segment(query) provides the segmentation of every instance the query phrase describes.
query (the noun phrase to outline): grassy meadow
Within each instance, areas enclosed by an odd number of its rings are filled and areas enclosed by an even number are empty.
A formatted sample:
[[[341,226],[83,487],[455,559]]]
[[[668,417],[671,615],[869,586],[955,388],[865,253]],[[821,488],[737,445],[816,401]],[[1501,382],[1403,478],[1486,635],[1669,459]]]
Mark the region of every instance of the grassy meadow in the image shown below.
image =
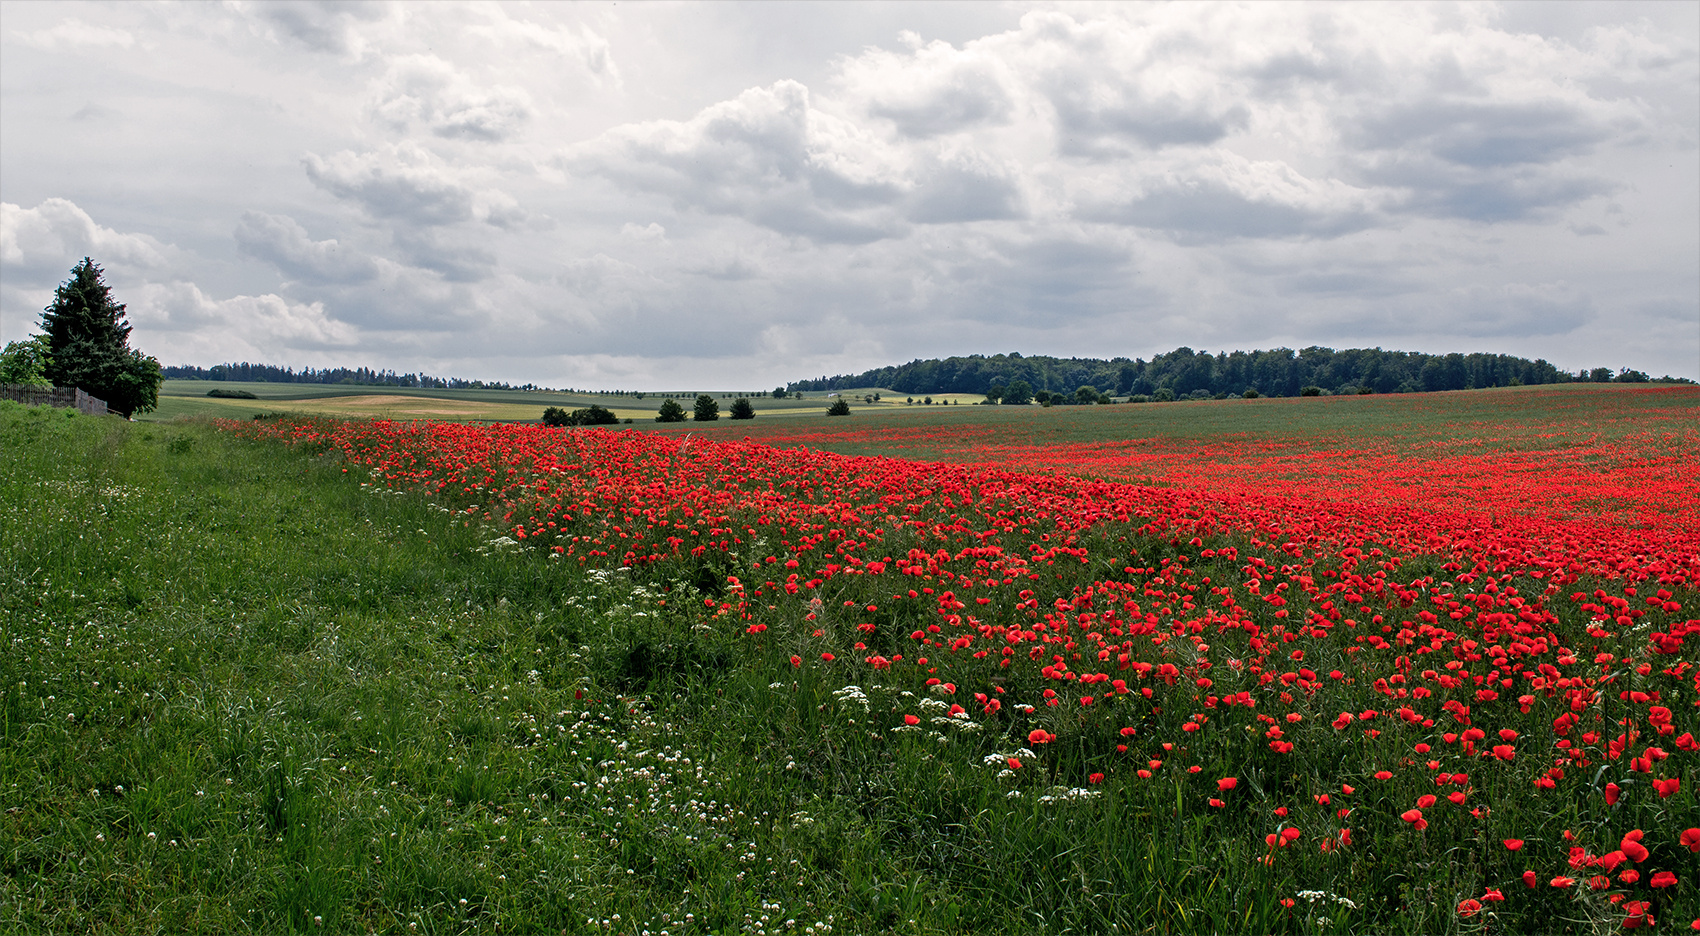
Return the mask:
[[[1675,832],[1697,824],[1695,756],[1664,741],[1682,792],[1668,798],[1635,774],[1620,805],[1597,795],[1607,763],[1580,796],[1548,802],[1530,794],[1552,763],[1537,752],[1470,763],[1470,804],[1419,836],[1399,812],[1438,787],[1422,764],[1450,723],[1377,721],[1403,761],[1364,736],[1340,744],[1336,712],[1396,706],[1356,674],[1366,658],[1333,637],[1307,642],[1315,698],[1247,682],[1300,744],[1289,758],[1268,751],[1249,709],[1212,711],[1209,733],[1198,701],[1133,695],[1099,703],[1128,730],[1043,707],[1041,679],[960,663],[1011,702],[997,719],[963,720],[925,670],[873,672],[848,654],[937,619],[927,600],[905,602],[886,585],[840,575],[807,595],[751,601],[750,619],[727,627],[725,580],[683,561],[631,570],[557,559],[516,542],[488,499],[472,505],[389,486],[333,445],[253,441],[194,417],[271,411],[469,421],[535,419],[542,406],[621,405],[602,397],[249,384],[261,401],[205,399],[206,382],[172,382],[154,421],[133,423],[0,403],[0,803],[0,930],[12,932],[747,933],[1393,932],[1601,932],[1622,926],[1622,892],[1657,902],[1658,926],[1681,928],[1700,915],[1695,867]],[[1148,438],[1337,449],[1354,440],[1392,440],[1402,447],[1549,452],[1593,436],[1669,434],[1680,459],[1693,459],[1697,397],[1577,386],[1410,396],[1059,407],[856,405],[850,419],[826,419],[820,398],[747,422],[656,426],[649,394],[632,429],[852,453],[969,461],[976,438],[1039,448]],[[1161,531],[1120,529],[1067,539],[1081,554],[1135,556],[1158,603],[1198,600],[1240,577],[1231,558],[1202,558]],[[1575,829],[1597,854],[1630,828],[1645,828],[1654,866],[1676,870],[1678,885],[1549,886]],[[1606,633],[1557,595],[1553,639],[1626,661],[1647,657],[1645,629]],[[1046,602],[1090,593],[1103,563],[1051,562],[1030,577]],[[1612,670],[1638,691],[1661,688],[1682,732],[1700,729],[1685,676]],[[1508,701],[1490,724],[1551,748],[1556,711]],[[1409,555],[1389,570],[1414,590],[1454,586],[1450,557]],[[1498,581],[1493,594],[1556,595],[1520,569]],[[1225,529],[1207,546],[1261,556],[1257,533]],[[1211,636],[1218,653],[1251,660],[1260,641],[1232,632]],[[1623,583],[1584,575],[1577,594],[1621,592]],[[1277,635],[1287,614],[1255,602],[1255,618]],[[1487,888],[1512,899],[1461,914]],[[1676,585],[1674,603],[1695,607],[1692,583]]]

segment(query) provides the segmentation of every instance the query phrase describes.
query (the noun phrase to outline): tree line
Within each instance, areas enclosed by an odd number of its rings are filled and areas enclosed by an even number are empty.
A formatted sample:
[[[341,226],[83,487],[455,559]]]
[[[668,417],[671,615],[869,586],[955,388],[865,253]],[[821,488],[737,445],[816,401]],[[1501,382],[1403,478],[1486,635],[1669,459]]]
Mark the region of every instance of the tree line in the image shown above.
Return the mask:
[[[923,359],[855,374],[796,381],[786,385],[790,391],[824,391],[879,386],[907,394],[967,393],[982,394],[1021,383],[1035,393],[1076,395],[1081,388],[1092,388],[1110,395],[1180,397],[1243,395],[1297,396],[1322,390],[1332,393],[1404,393],[1574,382],[1649,382],[1648,374],[1627,368],[1615,372],[1603,367],[1571,374],[1542,359],[1531,360],[1506,354],[1470,353],[1431,354],[1375,348],[1338,351],[1324,347],[1207,353],[1183,347],[1150,359],[1062,358],[1018,353]],[[1693,382],[1666,376],[1660,382]]]
[[[432,389],[484,389],[529,391],[545,389],[529,383],[518,386],[499,381],[467,380],[437,377],[421,373],[401,373],[364,367],[304,368],[298,370],[288,367],[242,362],[217,364],[209,368],[187,365],[165,367],[163,371],[165,379],[320,384],[343,384]]]

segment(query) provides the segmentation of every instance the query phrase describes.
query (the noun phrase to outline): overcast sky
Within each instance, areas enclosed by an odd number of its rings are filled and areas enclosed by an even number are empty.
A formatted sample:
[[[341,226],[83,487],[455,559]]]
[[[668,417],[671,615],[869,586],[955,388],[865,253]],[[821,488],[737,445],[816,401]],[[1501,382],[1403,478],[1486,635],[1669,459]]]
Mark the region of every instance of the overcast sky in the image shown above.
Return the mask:
[[[134,344],[168,364],[348,365],[584,388],[755,387],[934,356],[1015,351],[1097,357],[1318,345],[1543,356],[1566,370],[1609,365],[1700,378],[1700,3],[1327,4],[388,4],[283,2],[0,4],[0,340],[26,337],[75,261],[92,255],[129,308]]]

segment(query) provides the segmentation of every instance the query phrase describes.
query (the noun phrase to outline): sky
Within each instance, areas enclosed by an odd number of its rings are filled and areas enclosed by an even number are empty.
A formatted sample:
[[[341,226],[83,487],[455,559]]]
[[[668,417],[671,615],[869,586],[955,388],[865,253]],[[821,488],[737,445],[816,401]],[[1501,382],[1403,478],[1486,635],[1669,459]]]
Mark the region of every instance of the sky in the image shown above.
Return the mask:
[[[1700,4],[1690,3],[596,3],[6,3],[0,4],[0,341],[26,338],[76,261],[94,257],[135,326],[130,343],[169,365],[248,361],[300,367],[356,366],[581,389],[757,388],[930,357],[1004,353],[1144,358],[1182,346],[1209,351],[1318,346],[1541,356],[1567,371],[1604,366],[1700,379]]]

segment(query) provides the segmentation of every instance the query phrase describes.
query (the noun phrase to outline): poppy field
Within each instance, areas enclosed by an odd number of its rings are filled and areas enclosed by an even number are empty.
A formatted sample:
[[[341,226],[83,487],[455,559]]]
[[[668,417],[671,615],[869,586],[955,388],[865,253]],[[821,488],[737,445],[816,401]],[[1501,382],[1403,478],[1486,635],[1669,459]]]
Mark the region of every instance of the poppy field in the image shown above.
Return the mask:
[[[827,693],[859,687],[863,731],[898,757],[935,744],[967,772],[937,782],[995,789],[1013,811],[1038,802],[1066,819],[1122,823],[1242,870],[1246,892],[1223,895],[1254,929],[1326,918],[1346,930],[1408,914],[1417,894],[1516,930],[1567,916],[1634,927],[1694,921],[1697,756],[1700,620],[1685,606],[1700,568],[1693,425],[1568,454],[1453,455],[1415,464],[1378,452],[1355,453],[1343,475],[1370,495],[1322,501],[1313,490],[1271,494],[1259,473],[1232,479],[1201,474],[1164,489],[970,465],[945,465],[639,434],[390,423],[271,423],[255,431],[337,454],[383,488],[421,491],[550,562],[693,583],[693,625],[739,636],[740,654],[767,664],[778,696],[800,696],[815,713],[796,719],[790,743],[816,744]],[[1586,512],[1586,497],[1626,500],[1642,508],[1632,528]],[[1594,458],[1611,458],[1606,488],[1564,476]],[[1078,447],[998,461],[1077,461]],[[1301,907],[1297,892],[1320,891],[1351,902]],[[828,761],[800,767],[833,788]],[[1569,520],[1513,508],[1550,502]],[[1489,483],[1493,494],[1462,490],[1461,478]],[[1410,497],[1424,483],[1441,486],[1438,496]],[[1418,874],[1424,858],[1453,866]]]
[[[1490,432],[1335,427],[1329,434],[1189,439],[1134,436],[1122,406],[1091,413],[1097,438],[1037,439],[915,422],[694,434],[292,417],[181,429],[230,458],[263,457],[346,501],[382,549],[399,550],[429,576],[384,564],[376,594],[338,577],[339,605],[381,613],[337,617],[346,644],[377,627],[394,646],[355,652],[252,612],[272,666],[361,712],[314,711],[315,756],[275,739],[253,779],[272,785],[243,807],[277,832],[239,843],[299,886],[255,890],[249,919],[287,927],[406,932],[1577,932],[1700,929],[1700,594],[1700,400],[1678,389],[1613,416],[1614,398],[1566,414],[1562,393],[1522,404],[1551,413]],[[308,838],[275,814],[313,802],[318,813],[363,817]],[[933,460],[833,453],[832,448],[926,452]],[[390,704],[369,684],[383,673],[408,683]],[[310,555],[281,574],[325,584]],[[334,660],[359,678],[313,671]]]

